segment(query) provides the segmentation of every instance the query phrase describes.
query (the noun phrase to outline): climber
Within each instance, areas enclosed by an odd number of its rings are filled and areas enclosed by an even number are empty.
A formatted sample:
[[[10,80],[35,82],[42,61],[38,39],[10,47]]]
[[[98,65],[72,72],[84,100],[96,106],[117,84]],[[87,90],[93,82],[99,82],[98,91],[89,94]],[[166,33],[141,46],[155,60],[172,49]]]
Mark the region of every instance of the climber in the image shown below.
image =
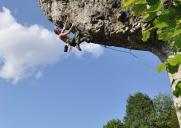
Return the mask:
[[[71,24],[67,19],[62,30],[58,28],[54,29],[55,34],[57,34],[61,40],[65,42],[66,44],[64,48],[64,52],[67,52],[68,50],[68,46],[76,47],[79,51],[82,51],[81,47],[80,49],[80,44],[85,41],[88,42],[90,42],[90,40],[82,36],[81,37],[80,31],[76,31],[73,37],[69,38],[71,37],[68,37],[68,35],[72,30],[74,26],[75,25]],[[68,30],[67,32],[65,31]]]

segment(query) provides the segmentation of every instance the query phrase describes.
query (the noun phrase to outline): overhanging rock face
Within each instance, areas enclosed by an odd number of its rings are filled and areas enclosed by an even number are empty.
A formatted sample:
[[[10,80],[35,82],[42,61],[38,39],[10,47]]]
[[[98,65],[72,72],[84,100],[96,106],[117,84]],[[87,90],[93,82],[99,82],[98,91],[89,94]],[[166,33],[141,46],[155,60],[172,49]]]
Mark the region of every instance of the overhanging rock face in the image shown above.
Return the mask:
[[[150,40],[147,42],[142,42],[142,33],[141,35],[142,30],[150,26],[151,24],[142,22],[141,17],[135,17],[130,15],[129,11],[124,11],[121,6],[121,0],[39,0],[40,5],[48,19],[56,25],[61,27],[66,19],[67,16],[71,22],[79,29],[84,36],[91,38],[92,42],[95,43],[104,45],[120,47],[138,50],[150,51],[160,57],[161,61],[167,58],[169,54],[169,49],[168,44],[164,42],[158,41],[156,35],[154,31],[152,32]]]

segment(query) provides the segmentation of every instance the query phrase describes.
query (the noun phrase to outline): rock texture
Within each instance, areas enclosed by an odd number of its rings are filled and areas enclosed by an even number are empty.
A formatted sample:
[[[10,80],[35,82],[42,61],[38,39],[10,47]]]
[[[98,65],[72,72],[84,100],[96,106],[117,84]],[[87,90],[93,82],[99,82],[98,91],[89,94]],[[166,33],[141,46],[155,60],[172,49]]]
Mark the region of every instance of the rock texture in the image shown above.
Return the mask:
[[[159,56],[161,60],[163,60],[168,57],[169,49],[167,44],[157,40],[156,34],[153,30],[151,38],[148,42],[142,42],[142,38],[141,31],[151,25],[148,23],[144,23],[140,17],[134,17],[130,15],[129,11],[124,11],[121,6],[121,0],[39,0],[40,6],[44,10],[45,14],[51,22],[60,27],[62,26],[64,21],[65,21],[66,17],[69,17],[69,20],[81,31],[84,36],[90,37],[93,43],[111,46],[122,47],[136,50],[140,50],[149,51]]]

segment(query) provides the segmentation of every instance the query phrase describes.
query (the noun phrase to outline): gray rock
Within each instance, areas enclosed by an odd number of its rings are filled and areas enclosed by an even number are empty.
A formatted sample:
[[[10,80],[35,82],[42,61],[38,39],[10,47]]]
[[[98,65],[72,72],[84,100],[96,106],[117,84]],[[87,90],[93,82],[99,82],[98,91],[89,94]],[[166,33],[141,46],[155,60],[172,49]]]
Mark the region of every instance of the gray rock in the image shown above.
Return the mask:
[[[156,36],[155,31],[152,32],[151,37],[147,43],[142,41],[142,36],[141,31],[151,24],[143,22],[141,17],[135,17],[130,15],[129,11],[123,11],[120,5],[112,7],[114,0],[39,0],[40,5],[48,19],[56,25],[61,27],[66,19],[67,16],[71,22],[79,29],[84,36],[91,38],[92,42],[98,44],[120,47],[132,49],[139,50],[149,51],[159,56],[161,60],[166,59],[170,53],[168,43],[164,42],[158,41]]]

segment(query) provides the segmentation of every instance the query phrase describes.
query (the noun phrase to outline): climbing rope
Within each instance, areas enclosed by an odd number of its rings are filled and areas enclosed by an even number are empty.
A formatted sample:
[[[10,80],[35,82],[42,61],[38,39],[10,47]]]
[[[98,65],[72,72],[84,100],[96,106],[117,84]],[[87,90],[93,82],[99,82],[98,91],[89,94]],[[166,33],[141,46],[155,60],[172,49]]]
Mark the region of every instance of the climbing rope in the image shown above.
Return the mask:
[[[116,52],[125,53],[130,55],[137,59],[137,63],[138,62],[144,67],[148,70],[152,72],[154,71],[155,73],[155,70],[152,70],[156,68],[154,67],[148,63],[148,62],[144,60],[143,62],[142,59],[131,52],[131,50],[127,51],[122,50],[113,48],[110,46],[106,46],[104,45],[102,46],[108,49]]]
[[[125,53],[130,55],[134,57],[135,58],[139,58],[130,51],[132,50],[126,51],[122,50],[113,48],[110,46],[108,46],[104,45],[104,47],[113,51],[120,52],[121,53]]]

